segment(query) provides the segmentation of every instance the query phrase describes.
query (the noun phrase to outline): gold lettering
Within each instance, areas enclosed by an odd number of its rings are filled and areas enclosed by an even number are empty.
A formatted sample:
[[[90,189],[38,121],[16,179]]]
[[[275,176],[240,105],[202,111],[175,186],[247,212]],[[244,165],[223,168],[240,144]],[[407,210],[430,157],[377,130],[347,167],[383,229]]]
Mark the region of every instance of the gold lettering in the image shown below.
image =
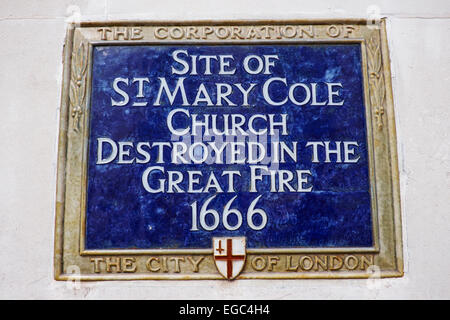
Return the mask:
[[[211,27],[207,26],[203,28],[202,29],[203,33],[202,35],[202,39],[207,39],[208,37],[208,35],[212,34],[214,31],[215,30]]]
[[[260,28],[262,29],[260,30],[264,31],[264,38],[267,39],[271,39],[271,35],[270,31],[272,30],[273,32],[274,28],[271,26],[264,26]]]
[[[296,28],[293,26],[284,26],[286,27],[281,27],[280,31],[283,36],[287,38],[292,38],[296,36],[297,32]]]
[[[109,258],[106,258],[106,271],[109,273],[113,272],[113,267],[115,268],[117,273],[120,273],[121,271],[121,259],[118,257],[113,257]]]
[[[301,269],[307,271],[311,270],[313,268],[314,264],[312,258],[308,256],[304,256],[300,258],[299,264]],[[305,265],[305,260],[308,260],[308,266]]]
[[[327,267],[328,261],[328,256],[324,255],[326,256],[323,256],[324,260],[320,259],[320,257],[318,256],[314,256],[315,264],[315,270],[317,271],[319,270],[319,266],[321,267],[323,271],[327,271],[328,269],[328,265]]]
[[[168,33],[168,28],[164,27],[159,27],[155,29],[154,34],[157,39],[166,39],[168,36],[167,31]],[[165,32],[165,34],[162,34],[162,32]]]
[[[281,33],[280,32],[280,28],[279,26],[275,26],[274,29],[276,36],[275,38],[278,39],[282,39]]]
[[[191,27],[187,27],[186,34],[186,38],[188,39],[192,39],[192,38],[196,39],[200,39],[200,37],[197,33],[198,31],[197,27],[189,26]]]
[[[112,32],[112,30],[111,29],[106,27],[101,27],[103,28],[98,28],[97,31],[100,32],[101,32],[101,40],[107,40],[107,32]]]
[[[94,263],[94,272],[96,273],[100,273],[100,262],[104,262],[104,258],[98,257],[96,258],[91,258],[90,261]]]
[[[200,262],[205,258],[202,256],[201,255],[197,261],[192,257],[188,256],[187,258],[192,264],[193,268],[193,272],[199,272],[199,266]]]
[[[251,26],[252,27],[248,27],[250,28],[248,29],[246,38],[249,39],[258,38],[256,39],[261,39],[261,35],[258,30]]]
[[[136,259],[132,257],[127,257],[123,258],[123,272],[130,273],[131,273],[135,272],[137,267],[136,266],[135,261],[136,263]]]
[[[368,267],[372,265],[374,265],[374,259],[373,255],[370,255],[369,258],[363,255],[360,260],[360,269],[362,270],[366,269],[366,265]]]
[[[334,38],[339,36],[341,31],[339,27],[335,25],[331,25],[327,27],[326,31],[329,36]]]
[[[280,259],[278,256],[269,256],[268,259],[268,265],[269,263],[268,271],[273,271],[273,267],[277,264]]]
[[[337,270],[341,269],[343,265],[343,259],[337,256],[330,256],[329,262],[330,264],[330,270]],[[339,262],[338,263],[336,266],[335,261]]]
[[[298,267],[298,263],[297,266],[293,266],[292,263],[292,256],[288,255],[286,261],[286,271],[297,271]]]
[[[228,28],[224,27],[218,27],[215,32],[217,37],[220,39],[225,39],[229,37],[230,31]]]
[[[146,265],[147,269],[152,272],[157,272],[161,269],[160,265],[160,261],[158,257],[151,257],[147,260]],[[154,261],[158,263],[158,266],[156,267],[153,266],[152,263]]]
[[[346,257],[345,256],[344,263],[345,267],[349,270],[353,270],[357,268],[358,266],[358,260],[355,256],[351,255],[350,255]],[[351,260],[355,261],[354,262],[353,265],[351,264]]]
[[[242,31],[240,27],[237,27],[235,26],[231,28],[231,34],[232,32],[231,39],[244,39],[244,36],[242,36],[241,31]]]
[[[344,27],[344,31],[345,33],[344,38],[349,38],[350,35],[354,32],[355,28],[353,26],[349,25],[345,25]]]
[[[119,27],[115,27],[113,30],[113,39],[115,40],[119,40],[120,37],[123,37],[124,40],[128,40],[129,38],[128,32],[128,28],[124,27],[124,28]]]
[[[184,30],[180,27],[172,27],[174,28],[170,28],[169,31],[170,37],[174,39],[180,39],[184,37]]]
[[[262,256],[258,256],[254,258],[253,259],[251,263],[251,264],[254,270],[258,271],[262,271],[266,266],[266,261]]]
[[[142,28],[138,27],[132,27],[131,30],[131,40],[138,40],[143,39],[142,30],[143,32]]]
[[[167,273],[169,271],[168,268],[167,261],[167,257],[164,257],[163,256],[161,265],[162,271]]]
[[[181,269],[180,271],[180,261],[184,262],[185,260],[185,258],[183,257],[172,257],[168,260],[170,261],[174,261],[175,263],[175,273],[180,273]]]
[[[307,28],[304,26],[300,26],[299,29],[299,38],[303,38],[305,34],[306,35],[310,38],[314,38],[315,34],[314,33],[314,27],[315,26],[311,25]]]

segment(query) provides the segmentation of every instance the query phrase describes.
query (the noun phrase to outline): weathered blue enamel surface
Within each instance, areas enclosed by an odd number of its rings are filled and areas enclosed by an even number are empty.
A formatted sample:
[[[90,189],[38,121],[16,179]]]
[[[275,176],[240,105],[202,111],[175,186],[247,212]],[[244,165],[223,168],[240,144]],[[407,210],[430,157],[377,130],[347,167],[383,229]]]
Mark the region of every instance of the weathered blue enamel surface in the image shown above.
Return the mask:
[[[307,45],[290,45],[150,46],[95,46],[93,52],[92,81],[86,207],[86,249],[113,249],[210,248],[212,236],[246,236],[248,248],[333,247],[368,247],[373,245],[370,187],[369,180],[367,135],[360,44],[315,44]],[[107,137],[117,141],[170,141],[171,137],[166,125],[166,118],[171,109],[181,107],[181,97],[177,97],[173,106],[168,106],[167,99],[159,106],[132,107],[133,96],[127,106],[111,108],[111,98],[120,98],[110,85],[115,77],[133,78],[138,77],[166,77],[170,85],[174,85],[178,76],[171,74],[172,52],[180,48],[197,55],[233,54],[237,63],[236,75],[206,75],[187,76],[185,86],[189,101],[193,100],[199,83],[261,83],[270,77],[281,77],[293,82],[339,82],[343,84],[342,95],[345,99],[344,106],[297,106],[288,102],[282,106],[271,106],[265,102],[260,91],[250,97],[250,107],[214,106],[187,106],[191,113],[241,113],[247,118],[256,113],[288,113],[288,136],[280,136],[280,141],[298,141],[300,147],[307,141],[358,141],[360,160],[356,163],[311,163],[311,153],[300,149],[298,161],[280,164],[280,169],[310,169],[312,173],[313,191],[308,193],[270,193],[269,178],[265,177],[258,193],[249,193],[249,164],[215,164],[211,165],[179,164],[159,164],[167,170],[201,170],[206,180],[210,171],[216,172],[218,180],[226,186],[226,178],[219,175],[224,170],[239,170],[243,174],[235,183],[236,193],[220,193],[214,200],[214,208],[223,208],[230,199],[237,195],[233,205],[245,213],[251,201],[262,194],[258,207],[264,209],[268,216],[267,227],[258,231],[252,230],[244,222],[238,230],[232,231],[225,230],[221,223],[215,231],[191,231],[191,203],[198,201],[199,205],[213,194],[167,193],[150,194],[143,189],[141,178],[144,170],[153,164],[158,154],[152,149],[150,163],[126,165],[114,163],[103,165],[96,164],[98,137]],[[247,54],[276,54],[280,57],[271,75],[248,75],[238,65]],[[145,86],[145,96],[154,98],[157,94],[153,86]],[[283,100],[282,94],[275,91],[271,94],[275,100]],[[319,98],[324,100],[327,92],[319,90]],[[169,162],[169,152],[163,156]]]

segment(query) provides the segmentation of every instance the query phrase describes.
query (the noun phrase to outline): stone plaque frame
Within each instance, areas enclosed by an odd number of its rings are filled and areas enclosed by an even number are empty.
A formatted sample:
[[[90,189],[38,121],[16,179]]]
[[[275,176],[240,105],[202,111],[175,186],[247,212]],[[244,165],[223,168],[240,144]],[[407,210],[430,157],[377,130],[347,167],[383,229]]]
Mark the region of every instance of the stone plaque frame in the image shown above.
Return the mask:
[[[54,264],[55,280],[79,279],[84,280],[194,279],[224,279],[216,268],[212,249],[103,250],[84,250],[87,172],[88,127],[91,85],[92,52],[95,45],[178,44],[206,44],[241,43],[249,44],[330,43],[356,43],[361,45],[368,146],[374,246],[366,248],[290,248],[248,249],[244,269],[237,279],[349,278],[390,277],[402,277],[403,271],[402,238],[399,181],[395,126],[389,57],[384,19],[379,25],[368,25],[366,20],[349,20],[229,21],[149,22],[88,22],[68,27],[64,51],[64,65],[58,152]]]

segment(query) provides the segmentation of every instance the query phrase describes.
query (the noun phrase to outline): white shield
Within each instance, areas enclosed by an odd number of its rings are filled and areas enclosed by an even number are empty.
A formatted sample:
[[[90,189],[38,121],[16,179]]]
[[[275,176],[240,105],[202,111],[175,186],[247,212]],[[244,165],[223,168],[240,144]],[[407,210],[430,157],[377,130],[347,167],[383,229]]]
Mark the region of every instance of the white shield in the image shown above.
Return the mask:
[[[243,268],[245,263],[246,253],[246,237],[214,237],[213,240],[214,260],[218,270],[226,279],[231,280],[235,278],[239,275]]]

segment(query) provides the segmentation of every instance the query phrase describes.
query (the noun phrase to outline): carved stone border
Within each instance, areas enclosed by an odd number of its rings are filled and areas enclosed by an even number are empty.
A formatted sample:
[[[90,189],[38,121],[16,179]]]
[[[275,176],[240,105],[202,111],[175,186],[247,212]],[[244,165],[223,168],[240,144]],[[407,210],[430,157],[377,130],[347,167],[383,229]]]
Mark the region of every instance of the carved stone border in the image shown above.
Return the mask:
[[[78,133],[80,129],[80,122],[81,118],[84,113],[85,109],[86,93],[86,86],[87,78],[86,80],[87,62],[87,45],[83,42],[79,42],[78,48],[74,48],[72,56],[72,71],[71,75],[70,88],[70,93],[69,97],[71,109],[71,115],[73,119],[73,129]]]
[[[380,45],[380,41],[377,34],[374,33],[367,42],[369,82],[370,90],[370,96],[372,108],[375,114],[378,129],[383,129],[384,102],[385,104],[385,89],[381,51]]]
[[[85,227],[83,223],[86,173],[89,114],[92,46],[102,44],[119,44],[200,43],[209,44],[232,43],[344,43],[357,43],[361,44],[370,165],[370,177],[374,202],[372,206],[374,224],[375,248],[332,248],[328,249],[307,248],[300,250],[267,249],[248,251],[247,263],[238,279],[345,278],[394,277],[403,276],[403,265],[399,187],[394,116],[388,53],[384,20],[379,29],[369,28],[363,20],[291,20],[287,21],[205,21],[167,22],[137,22],[125,21],[102,23],[91,22],[69,27],[67,32],[64,56],[64,67],[59,140],[55,234],[55,279],[60,280],[72,279],[72,270],[79,270],[81,274],[78,278],[82,280],[189,279],[220,279],[210,252],[206,250],[196,250],[163,251],[156,253],[139,250],[85,252],[83,238]],[[339,270],[302,267],[292,270],[291,261],[338,259],[346,266]],[[259,256],[267,260],[275,255],[285,269],[267,266],[261,267]],[[99,261],[109,265],[109,270],[96,270]],[[363,269],[350,263],[354,260],[363,261]],[[180,262],[192,269],[180,271]],[[178,263],[178,268],[170,268],[170,263]]]

